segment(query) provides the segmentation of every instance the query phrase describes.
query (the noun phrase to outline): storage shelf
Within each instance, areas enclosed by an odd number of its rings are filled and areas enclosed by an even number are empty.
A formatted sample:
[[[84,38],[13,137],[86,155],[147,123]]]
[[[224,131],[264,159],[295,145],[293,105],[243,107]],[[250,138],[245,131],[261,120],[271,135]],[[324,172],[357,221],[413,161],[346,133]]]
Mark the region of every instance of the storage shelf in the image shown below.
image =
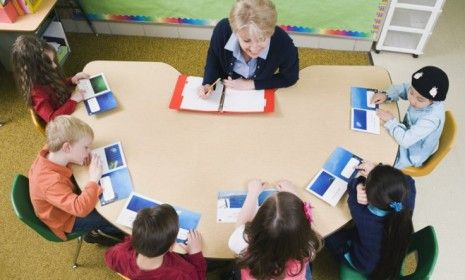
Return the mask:
[[[388,29],[390,31],[396,31],[403,32],[414,33],[423,34],[425,30],[423,29],[411,28],[400,26],[389,26]]]

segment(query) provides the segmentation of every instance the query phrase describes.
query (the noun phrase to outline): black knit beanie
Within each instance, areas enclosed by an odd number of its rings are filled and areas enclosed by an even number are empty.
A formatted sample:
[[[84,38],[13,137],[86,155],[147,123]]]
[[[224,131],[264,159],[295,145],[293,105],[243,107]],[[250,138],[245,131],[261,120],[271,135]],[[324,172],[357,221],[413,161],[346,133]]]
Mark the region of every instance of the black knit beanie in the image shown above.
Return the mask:
[[[424,97],[430,100],[437,101],[443,101],[445,100],[449,85],[449,83],[447,75],[444,71],[437,67],[431,66],[427,66],[417,70],[412,76],[411,86],[420,94]]]

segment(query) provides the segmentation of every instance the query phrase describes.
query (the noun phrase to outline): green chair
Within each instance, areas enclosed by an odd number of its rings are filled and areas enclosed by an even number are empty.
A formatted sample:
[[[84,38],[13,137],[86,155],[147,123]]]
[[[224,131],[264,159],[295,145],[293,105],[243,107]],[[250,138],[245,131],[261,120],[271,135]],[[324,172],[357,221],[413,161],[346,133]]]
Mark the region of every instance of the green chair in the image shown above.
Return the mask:
[[[17,175],[14,180],[12,188],[11,200],[16,214],[19,219],[47,240],[54,242],[65,242],[55,235],[35,214],[29,195],[29,183],[28,178],[22,175]],[[75,232],[67,235],[68,241],[77,238],[77,246],[72,265],[73,269],[77,268],[77,261],[82,243],[82,236],[87,232]]]
[[[411,243],[407,254],[409,254],[416,251],[417,255],[417,265],[415,270],[412,274],[406,275],[400,275],[399,279],[408,280],[428,280],[430,278],[435,266],[438,254],[438,245],[435,232],[433,226],[428,226],[413,234]],[[351,267],[343,263],[340,269],[340,279],[355,280],[363,280],[367,278]]]

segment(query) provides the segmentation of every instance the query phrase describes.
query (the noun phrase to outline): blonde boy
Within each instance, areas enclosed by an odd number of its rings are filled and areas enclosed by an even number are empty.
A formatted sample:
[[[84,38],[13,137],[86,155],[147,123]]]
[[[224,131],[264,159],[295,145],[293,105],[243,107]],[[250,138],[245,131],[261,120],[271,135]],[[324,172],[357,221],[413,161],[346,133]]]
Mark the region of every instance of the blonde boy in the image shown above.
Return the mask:
[[[120,231],[115,228],[95,211],[95,205],[102,190],[98,183],[102,174],[101,159],[97,156],[92,156],[89,167],[89,181],[81,191],[71,182],[72,171],[69,165],[74,164],[83,165],[87,163],[90,157],[90,148],[94,135],[92,129],[86,123],[72,116],[60,116],[49,122],[46,128],[47,145],[39,152],[29,172],[30,192],[30,198],[36,214],[60,239],[67,240],[66,234],[76,231],[91,231],[99,229],[110,234],[120,234]],[[102,242],[103,238],[93,232],[85,237],[86,241],[92,243],[104,243],[109,246],[112,242]]]

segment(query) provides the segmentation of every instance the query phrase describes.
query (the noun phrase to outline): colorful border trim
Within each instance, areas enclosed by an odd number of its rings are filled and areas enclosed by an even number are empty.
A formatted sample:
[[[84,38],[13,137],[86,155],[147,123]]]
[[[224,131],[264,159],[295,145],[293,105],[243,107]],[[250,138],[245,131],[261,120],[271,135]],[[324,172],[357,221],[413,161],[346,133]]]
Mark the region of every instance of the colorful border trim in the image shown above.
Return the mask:
[[[199,19],[188,18],[170,17],[155,18],[148,16],[119,15],[97,14],[89,13],[87,15],[90,20],[105,20],[116,21],[148,23],[152,22],[156,23],[173,24],[185,24],[199,26],[215,26],[218,20]],[[370,32],[364,32],[336,29],[323,29],[299,26],[281,25],[280,27],[284,30],[290,32],[313,34],[322,35],[339,36],[355,38],[372,39],[375,33],[377,33],[377,28],[373,25],[374,29]],[[83,19],[83,15],[77,10],[73,10],[73,18],[78,19]],[[381,13],[382,16],[385,13]]]

